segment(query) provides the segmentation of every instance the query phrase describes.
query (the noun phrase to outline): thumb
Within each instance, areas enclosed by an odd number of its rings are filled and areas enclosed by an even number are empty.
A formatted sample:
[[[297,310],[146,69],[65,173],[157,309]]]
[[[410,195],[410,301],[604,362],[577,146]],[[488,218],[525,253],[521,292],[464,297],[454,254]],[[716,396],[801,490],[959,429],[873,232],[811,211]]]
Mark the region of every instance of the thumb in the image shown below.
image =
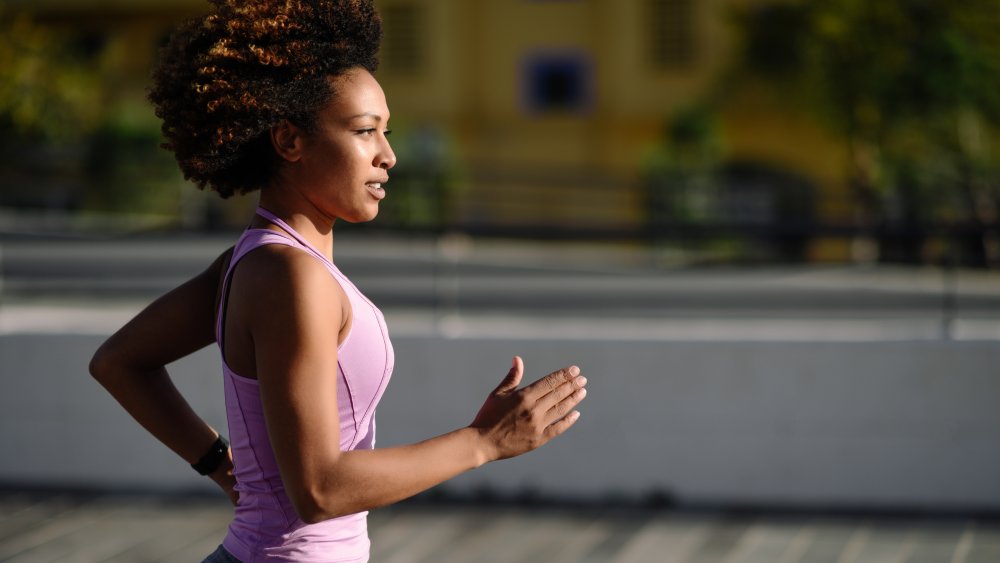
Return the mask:
[[[520,383],[523,375],[523,360],[518,356],[514,356],[511,367],[508,373],[494,391],[494,394],[504,395],[514,391]]]

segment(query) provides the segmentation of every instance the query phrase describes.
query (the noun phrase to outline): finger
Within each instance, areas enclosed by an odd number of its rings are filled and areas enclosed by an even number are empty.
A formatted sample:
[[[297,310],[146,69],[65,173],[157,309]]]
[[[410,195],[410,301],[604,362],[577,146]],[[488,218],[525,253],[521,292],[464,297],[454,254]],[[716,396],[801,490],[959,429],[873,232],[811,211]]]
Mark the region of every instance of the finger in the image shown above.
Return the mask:
[[[508,373],[501,382],[495,389],[493,393],[501,395],[507,394],[514,391],[521,382],[523,375],[523,360],[518,356],[514,356],[511,367]]]
[[[566,416],[550,425],[545,429],[544,434],[546,441],[550,440],[555,437],[563,433],[575,424],[580,419],[580,412],[574,410]]]
[[[537,401],[549,393],[559,388],[559,386],[567,383],[571,383],[580,372],[578,366],[570,366],[551,373],[524,388],[523,391],[525,398],[533,401]]]
[[[564,385],[557,390],[550,393],[536,404],[541,408],[545,408],[545,422],[549,424],[563,417],[582,401],[587,395],[587,389],[583,387],[576,387],[569,385]],[[558,395],[563,395],[560,400],[549,405],[549,398]],[[563,394],[565,388],[570,391]]]
[[[540,408],[547,411],[554,407],[575,394],[580,393],[579,399],[581,400],[586,393],[584,388],[587,382],[587,378],[582,375],[578,375],[570,381],[561,383],[557,387],[547,394],[539,398],[535,404]],[[560,416],[565,415],[567,411],[560,414]]]

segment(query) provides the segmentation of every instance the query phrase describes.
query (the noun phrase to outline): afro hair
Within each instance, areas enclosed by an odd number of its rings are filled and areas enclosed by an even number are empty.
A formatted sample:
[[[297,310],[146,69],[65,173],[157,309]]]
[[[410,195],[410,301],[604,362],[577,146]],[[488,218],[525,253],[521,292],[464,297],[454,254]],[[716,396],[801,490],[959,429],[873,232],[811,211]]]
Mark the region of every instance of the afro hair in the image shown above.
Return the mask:
[[[371,0],[211,0],[213,10],[206,16],[187,21],[177,29],[161,52],[148,96],[162,122],[163,146],[174,153],[185,179],[193,181],[199,188],[215,190],[223,199],[237,193],[248,193],[269,184],[278,162],[270,143],[269,129],[284,118],[310,131],[316,114],[334,95],[329,78],[358,67],[374,72],[378,63],[376,56],[381,38],[381,22]]]

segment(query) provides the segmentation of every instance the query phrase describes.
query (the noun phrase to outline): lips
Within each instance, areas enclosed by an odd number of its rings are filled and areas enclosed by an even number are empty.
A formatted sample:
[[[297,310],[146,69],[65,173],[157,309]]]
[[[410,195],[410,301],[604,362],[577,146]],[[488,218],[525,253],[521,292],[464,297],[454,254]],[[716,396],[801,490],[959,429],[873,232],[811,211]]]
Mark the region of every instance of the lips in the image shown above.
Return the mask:
[[[371,195],[378,200],[384,199],[386,194],[385,189],[383,186],[383,182],[366,182],[366,187]]]

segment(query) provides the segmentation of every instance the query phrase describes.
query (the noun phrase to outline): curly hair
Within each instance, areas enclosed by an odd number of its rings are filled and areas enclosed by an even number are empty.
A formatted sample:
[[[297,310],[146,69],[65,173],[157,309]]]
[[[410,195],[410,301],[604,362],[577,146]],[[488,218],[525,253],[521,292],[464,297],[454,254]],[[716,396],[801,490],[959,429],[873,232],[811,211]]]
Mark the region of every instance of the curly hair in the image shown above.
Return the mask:
[[[357,66],[374,73],[378,63],[376,56],[381,38],[381,22],[371,0],[210,0],[214,7],[208,15],[185,22],[171,36],[154,71],[148,97],[162,121],[163,147],[173,152],[185,178],[226,198],[237,192],[247,193],[265,186],[274,175],[279,160],[271,146],[269,129],[285,118],[310,132],[317,112],[335,95],[329,79]]]

